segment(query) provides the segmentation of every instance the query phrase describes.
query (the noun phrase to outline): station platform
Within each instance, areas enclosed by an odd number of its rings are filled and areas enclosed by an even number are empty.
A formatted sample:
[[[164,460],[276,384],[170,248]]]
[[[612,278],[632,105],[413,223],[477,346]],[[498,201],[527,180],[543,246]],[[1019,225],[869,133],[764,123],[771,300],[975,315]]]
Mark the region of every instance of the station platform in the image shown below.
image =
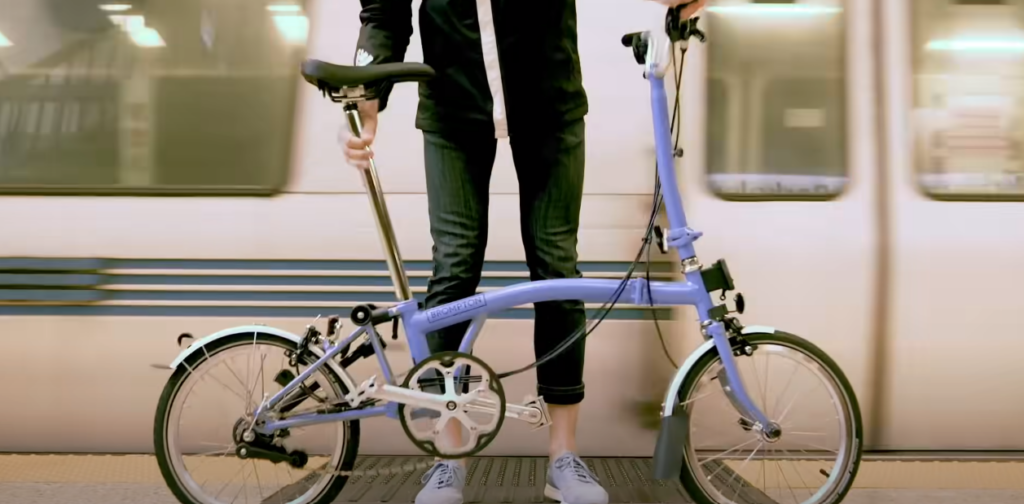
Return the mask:
[[[149,455],[0,454],[0,504],[173,504],[178,503],[165,486],[154,458]],[[963,504],[1007,504],[1024,502],[1024,461],[1009,460],[926,461],[902,458],[874,460],[865,458],[853,489],[843,502],[850,504]],[[464,503],[507,504],[552,502],[542,495],[547,459],[526,457],[482,457],[470,461]],[[583,458],[595,471],[610,495],[612,503],[690,503],[678,482],[652,480],[651,460],[636,458]],[[356,504],[375,503],[411,504],[419,489],[422,470],[377,476],[354,476],[334,503]],[[381,468],[426,460],[421,457],[365,456],[358,459],[356,468]],[[744,489],[746,504],[775,504],[775,500],[755,489]]]

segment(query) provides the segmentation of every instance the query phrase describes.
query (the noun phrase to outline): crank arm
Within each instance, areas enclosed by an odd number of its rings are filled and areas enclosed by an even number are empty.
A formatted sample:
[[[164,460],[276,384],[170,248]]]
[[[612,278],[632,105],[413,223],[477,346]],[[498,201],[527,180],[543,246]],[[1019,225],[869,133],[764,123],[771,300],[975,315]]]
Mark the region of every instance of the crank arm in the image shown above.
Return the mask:
[[[524,421],[530,424],[540,424],[544,416],[538,408],[513,404],[507,404],[504,417]],[[496,402],[488,399],[476,399],[467,404],[466,408],[473,411],[488,413],[492,413],[496,410],[497,406]]]
[[[505,417],[518,420],[524,421],[530,424],[540,424],[543,416],[538,408],[518,405],[506,405]],[[471,411],[485,413],[494,413],[497,407],[494,401],[486,399],[477,399],[465,405],[464,409]],[[441,417],[438,411],[426,408],[420,408],[414,411],[412,415],[413,419],[430,418],[435,419]]]
[[[506,404],[505,417],[527,422],[529,424],[533,425],[534,430],[548,426],[551,422],[550,417],[547,411],[546,405],[541,398],[535,398],[528,396],[524,401],[524,405],[512,404]],[[494,412],[497,407],[495,401],[483,398],[476,398],[466,405],[468,409],[484,412]]]
[[[374,384],[369,386],[366,392],[366,396],[371,398],[413,406],[420,408],[424,408],[441,411],[442,410],[455,409],[451,406],[458,405],[456,401],[445,399],[444,396],[420,391],[411,390],[406,388],[386,384],[378,386]]]

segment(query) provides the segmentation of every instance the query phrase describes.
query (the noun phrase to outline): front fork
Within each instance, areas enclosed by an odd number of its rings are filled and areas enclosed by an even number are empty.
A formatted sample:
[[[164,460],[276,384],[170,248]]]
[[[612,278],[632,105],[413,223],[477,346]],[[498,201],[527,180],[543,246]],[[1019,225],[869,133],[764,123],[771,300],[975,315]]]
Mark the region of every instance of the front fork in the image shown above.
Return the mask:
[[[727,319],[726,323],[720,322],[715,322],[708,327],[708,331],[720,356],[724,369],[717,374],[717,378],[727,398],[744,420],[771,436],[778,428],[757,406],[751,398],[738,371],[735,357],[739,355],[748,356],[752,355],[754,349],[739,336],[738,327],[735,333],[740,343],[739,348],[733,349],[734,344],[737,340],[730,336],[733,328],[726,329],[726,324],[739,324],[732,319]]]
[[[759,430],[766,436],[779,436],[780,432],[776,424],[768,420],[764,414],[751,400],[736,367],[736,355],[751,355],[755,349],[743,339],[744,332],[735,318],[725,318],[721,322],[715,321],[705,326],[702,331],[707,339],[681,366],[666,394],[654,456],[654,478],[661,480],[678,479],[689,444],[689,425],[690,419],[684,404],[680,402],[680,392],[701,357],[711,352],[717,352],[722,360],[724,369],[715,376],[730,402],[740,416],[739,423],[744,430]]]

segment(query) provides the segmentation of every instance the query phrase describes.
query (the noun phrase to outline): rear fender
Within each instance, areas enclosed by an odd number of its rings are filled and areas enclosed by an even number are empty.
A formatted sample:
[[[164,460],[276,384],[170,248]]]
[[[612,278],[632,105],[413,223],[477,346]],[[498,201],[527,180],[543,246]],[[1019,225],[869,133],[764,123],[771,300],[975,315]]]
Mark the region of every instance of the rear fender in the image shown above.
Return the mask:
[[[707,339],[703,344],[690,354],[677,371],[667,391],[662,405],[661,424],[654,454],[654,478],[661,480],[678,478],[682,468],[683,450],[688,442],[688,419],[683,409],[678,407],[680,388],[698,361],[708,353],[717,351],[713,339]],[[742,329],[742,334],[763,333],[775,333],[775,328],[763,326],[747,326]]]
[[[262,333],[277,336],[291,341],[298,345],[302,342],[302,337],[278,328],[255,324],[229,328],[213,333],[193,342],[175,358],[169,366],[172,370],[176,369],[192,354],[200,350],[207,345],[220,339],[241,334],[251,334]],[[333,359],[324,363],[341,378],[346,389],[345,393],[350,393],[356,389],[351,377]],[[307,349],[318,358],[324,357],[325,353],[323,349],[311,344]]]

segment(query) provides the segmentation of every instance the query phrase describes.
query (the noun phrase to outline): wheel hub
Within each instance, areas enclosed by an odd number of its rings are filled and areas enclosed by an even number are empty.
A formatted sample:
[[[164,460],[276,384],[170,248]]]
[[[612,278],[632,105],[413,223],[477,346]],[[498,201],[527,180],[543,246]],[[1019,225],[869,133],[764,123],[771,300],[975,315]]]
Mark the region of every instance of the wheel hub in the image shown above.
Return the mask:
[[[760,436],[766,443],[776,443],[782,438],[782,428],[775,422],[770,422],[768,425],[763,427],[760,431]]]
[[[251,442],[255,440],[255,433],[248,428],[250,422],[243,417],[235,421],[232,431],[232,436],[233,442],[237,445]]]
[[[232,437],[236,446],[234,451],[239,459],[258,459],[267,460],[276,463],[285,462],[296,468],[303,468],[308,461],[308,454],[298,450],[289,452],[283,447],[274,444],[272,438],[255,432],[249,428],[251,421],[243,417],[238,419],[234,424]]]

